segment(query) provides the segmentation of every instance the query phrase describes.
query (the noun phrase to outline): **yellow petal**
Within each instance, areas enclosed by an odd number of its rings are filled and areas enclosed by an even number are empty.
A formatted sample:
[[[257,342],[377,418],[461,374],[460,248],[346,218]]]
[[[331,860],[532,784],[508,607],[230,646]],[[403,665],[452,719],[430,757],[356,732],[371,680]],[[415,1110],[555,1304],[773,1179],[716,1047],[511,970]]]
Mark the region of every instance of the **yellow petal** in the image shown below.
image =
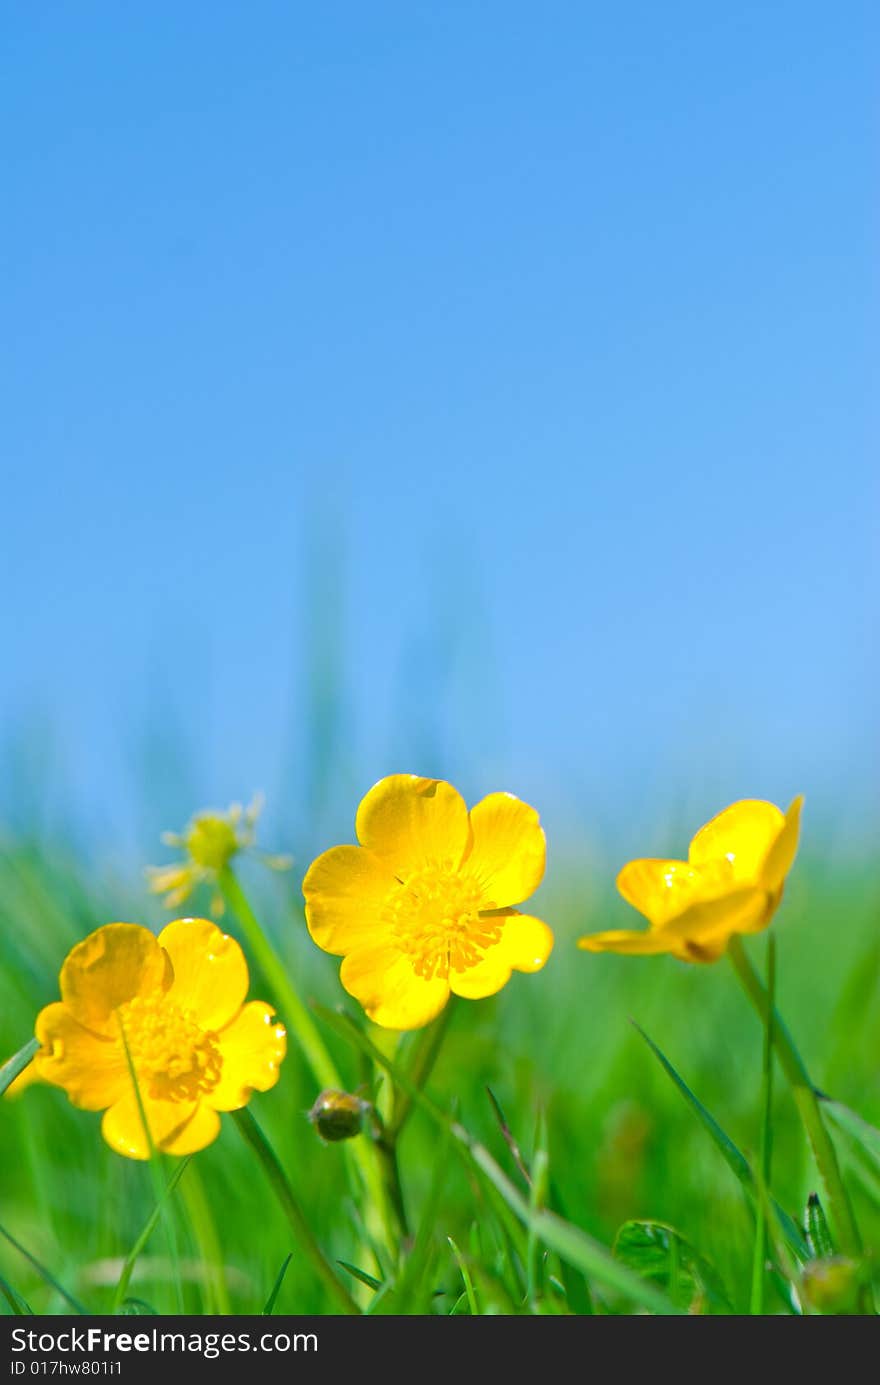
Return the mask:
[[[143,1094],[143,1106],[154,1147],[159,1151],[179,1155],[193,1153],[211,1143],[219,1133],[220,1119],[215,1111],[203,1103],[184,1103],[156,1100]],[[141,1111],[134,1091],[130,1086],[128,1092],[106,1111],[101,1126],[103,1138],[116,1152],[131,1158],[143,1160],[150,1158],[149,1142],[146,1137]]]
[[[74,1017],[88,1029],[113,1031],[112,1012],[134,996],[167,989],[172,979],[171,968],[167,957],[154,936],[144,927],[125,923],[113,923],[100,928],[72,949],[62,967],[60,978],[61,997]]]
[[[581,937],[576,944],[580,949],[595,952],[612,952],[630,955],[647,955],[665,953],[673,950],[672,941],[665,937],[662,928],[641,931],[631,930],[610,930]]]
[[[407,1030],[423,1027],[441,1011],[448,1000],[450,989],[446,979],[438,977],[428,980],[415,974],[410,956],[389,945],[357,949],[344,959],[339,973],[343,987],[362,1004],[369,1018],[378,1025],[397,1030]]]
[[[650,920],[652,926],[659,926],[684,909],[702,886],[702,878],[689,863],[676,860],[656,859],[647,858],[631,861],[622,868],[617,878],[617,888],[623,897]]]
[[[759,800],[742,800],[725,809],[701,828],[691,842],[689,853],[689,863],[697,865],[726,858],[730,861],[735,878],[739,881],[758,882],[765,859],[785,824],[785,819],[780,809],[771,803]]]
[[[212,922],[204,919],[179,919],[168,924],[159,935],[159,943],[171,959],[174,979],[169,992],[169,999],[182,1008],[192,1010],[202,1029],[219,1030],[239,1012],[246,996],[249,983],[248,968],[241,948],[235,939],[226,934]]]
[[[729,891],[713,899],[701,899],[656,931],[665,938],[677,940],[692,946],[712,948],[717,941],[723,940],[724,948],[732,933],[750,933],[762,930],[770,920],[770,897],[764,889],[752,885]]]
[[[500,942],[487,950],[479,963],[462,971],[451,970],[448,978],[452,994],[471,999],[479,999],[495,994],[507,983],[513,970],[530,973],[540,970],[547,961],[553,946],[553,933],[541,919],[526,915],[513,913],[505,917]]]
[[[470,840],[467,808],[460,794],[448,782],[409,775],[392,775],[381,780],[366,794],[357,811],[356,830],[360,843],[387,862],[397,876],[403,877],[428,865],[439,865],[451,870],[458,867]]]
[[[317,858],[309,868],[302,886],[306,901],[306,919],[311,936],[318,946],[330,953],[342,954],[356,947],[379,943],[388,929],[382,924],[381,912],[385,899],[398,884],[391,868],[370,851],[360,847],[345,845],[332,848]]]
[[[770,849],[764,862],[761,873],[763,885],[772,893],[780,891],[796,856],[799,840],[801,810],[803,805],[803,796],[797,796],[786,812],[783,827]]]
[[[223,1065],[220,1083],[203,1099],[217,1110],[231,1111],[245,1106],[254,1090],[265,1091],[273,1087],[279,1079],[281,1065],[286,1053],[286,1036],[284,1026],[276,1022],[272,1008],[263,1002],[253,1001],[244,1007],[218,1036]]]
[[[686,961],[716,961],[724,952],[732,934],[760,931],[769,921],[767,892],[755,886],[729,891],[718,898],[699,900],[669,921],[644,931],[614,930],[586,936],[578,940],[578,947],[593,952],[609,951],[631,955],[651,955],[668,952]]]
[[[36,1022],[36,1035],[42,1046],[31,1066],[39,1079],[64,1089],[73,1105],[88,1110],[102,1110],[113,1104],[129,1087],[130,1081],[124,1050],[116,1040],[98,1035],[79,1024],[65,1004],[56,1002],[41,1010]]]
[[[489,794],[470,810],[471,843],[462,863],[463,870],[476,876],[482,889],[486,908],[505,908],[527,900],[542,882],[546,861],[546,841],[537,811],[510,793]]]

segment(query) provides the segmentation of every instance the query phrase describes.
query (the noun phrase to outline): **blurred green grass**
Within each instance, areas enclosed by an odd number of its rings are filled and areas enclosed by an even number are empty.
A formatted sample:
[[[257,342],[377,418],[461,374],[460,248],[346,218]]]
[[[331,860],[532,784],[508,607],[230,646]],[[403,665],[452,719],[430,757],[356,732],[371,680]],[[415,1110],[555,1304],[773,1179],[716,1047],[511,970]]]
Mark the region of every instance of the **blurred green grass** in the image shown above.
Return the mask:
[[[573,946],[580,933],[626,920],[629,911],[613,892],[614,866],[591,860],[589,868],[572,863],[553,869],[534,906],[556,931],[555,951],[541,975],[515,978],[496,999],[458,1005],[430,1090],[506,1165],[510,1163],[485,1091],[491,1085],[521,1146],[529,1150],[540,1111],[548,1117],[551,1177],[564,1214],[608,1244],[624,1219],[645,1217],[671,1223],[718,1267],[738,1311],[747,1311],[753,1230],[739,1188],[629,1022],[631,1016],[652,1036],[739,1146],[751,1156],[758,1144],[761,1033],[728,965],[686,966],[667,958],[633,959],[582,954]],[[149,1168],[117,1157],[101,1142],[98,1116],[73,1109],[62,1092],[36,1087],[0,1106],[1,1222],[75,1294],[96,1310],[108,1310],[119,1267],[154,1205]],[[778,945],[778,1002],[817,1083],[874,1123],[880,1122],[879,879],[869,864],[832,869],[821,859],[800,858],[774,929]],[[67,850],[18,837],[0,849],[0,1052],[5,1058],[28,1040],[37,1009],[57,996],[57,971],[69,947],[93,928],[117,918],[160,926],[166,916],[138,878],[109,878]],[[228,1118],[220,1139],[195,1161],[217,1239],[192,1232],[191,1197],[175,1197],[174,1213],[187,1311],[204,1312],[217,1306],[216,1275],[221,1273],[232,1312],[259,1312],[289,1251],[294,1255],[275,1309],[315,1314],[329,1309]],[[305,1117],[316,1090],[299,1056],[291,1050],[278,1087],[252,1103],[330,1256],[357,1264],[360,1241],[339,1147],[322,1145]],[[302,993],[329,1005],[357,1006],[339,988],[336,961],[315,950],[304,927],[297,875],[272,878],[247,865],[244,878]],[[446,1238],[466,1247],[487,1209],[461,1169],[450,1160],[431,1233],[437,1248],[433,1308],[447,1313],[461,1292],[461,1277]],[[816,1179],[790,1096],[780,1080],[774,1110],[774,1194],[798,1218]],[[404,1136],[401,1157],[406,1196],[416,1218],[428,1195],[437,1159],[436,1132],[416,1113]],[[130,1292],[163,1312],[176,1309],[165,1239],[157,1232],[137,1268]],[[38,1312],[64,1311],[64,1304],[10,1245],[0,1242],[0,1271]],[[857,1210],[868,1246],[880,1249],[880,1209],[853,1183]],[[356,1057],[335,1035],[326,1036],[352,1089],[363,1079]],[[752,957],[763,963],[763,939],[749,940]],[[269,996],[263,979],[254,974],[251,994]],[[214,1255],[223,1262],[213,1273],[204,1263]]]

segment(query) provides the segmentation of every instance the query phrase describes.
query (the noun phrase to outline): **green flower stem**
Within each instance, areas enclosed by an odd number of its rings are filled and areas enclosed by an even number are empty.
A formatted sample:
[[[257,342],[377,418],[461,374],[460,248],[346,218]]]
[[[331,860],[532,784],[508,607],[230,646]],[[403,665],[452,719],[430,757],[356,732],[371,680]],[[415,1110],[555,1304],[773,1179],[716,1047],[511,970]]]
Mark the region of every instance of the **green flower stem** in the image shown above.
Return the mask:
[[[775,1012],[775,941],[772,936],[767,939],[767,973],[766,992],[768,1000],[765,1014],[764,1037],[762,1060],[762,1102],[759,1159],[759,1179],[763,1196],[759,1197],[756,1209],[756,1224],[750,1302],[750,1314],[761,1316],[765,1310],[765,1273],[768,1243],[767,1207],[769,1203],[772,1157],[773,1040],[774,1036],[773,1016]]]
[[[414,1088],[421,1092],[429,1078],[446,1035],[455,1006],[456,998],[451,996],[440,1016],[420,1032],[410,1063],[407,1068],[407,1075]],[[413,1099],[408,1092],[397,1087],[393,1114],[387,1137],[392,1144],[396,1144],[412,1110]]]
[[[218,873],[218,885],[225,900],[239,921],[246,941],[275,996],[285,1021],[299,1045],[317,1083],[322,1088],[343,1090],[343,1083],[331,1056],[308,1010],[296,991],[287,970],[262,928],[234,872],[227,864]],[[392,1217],[389,1209],[386,1186],[378,1166],[375,1152],[367,1140],[358,1138],[346,1145],[346,1156],[356,1167],[359,1178],[380,1221],[383,1235],[393,1251]]]
[[[793,1094],[829,1199],[829,1203],[837,1228],[841,1250],[846,1255],[857,1258],[862,1254],[862,1244],[850,1201],[842,1177],[834,1146],[824,1123],[818,1097],[805,1065],[787,1029],[774,1006],[770,1002],[766,988],[752,966],[739,936],[735,935],[730,941],[728,953],[743,989],[765,1025],[772,1021],[773,1041],[776,1054]]]
[[[218,873],[218,884],[224,898],[240,922],[246,940],[259,966],[282,1008],[284,1018],[295,1037],[320,1087],[340,1089],[342,1085],[338,1072],[310,1014],[294,988],[286,968],[263,931],[232,869],[227,864]]]
[[[192,1156],[186,1156],[175,1167],[163,1192],[161,1201],[156,1203],[141,1232],[125,1259],[112,1302],[111,1313],[117,1313],[127,1293],[132,1274],[138,1259],[152,1235],[163,1214],[163,1207],[166,1199],[170,1197],[185,1171],[191,1162]]]
[[[318,1277],[331,1296],[337,1310],[346,1315],[359,1315],[360,1310],[337,1275],[321,1249],[286,1177],[276,1154],[248,1109],[243,1108],[231,1114],[244,1140],[260,1162],[279,1203],[297,1239],[297,1243],[308,1259]]]

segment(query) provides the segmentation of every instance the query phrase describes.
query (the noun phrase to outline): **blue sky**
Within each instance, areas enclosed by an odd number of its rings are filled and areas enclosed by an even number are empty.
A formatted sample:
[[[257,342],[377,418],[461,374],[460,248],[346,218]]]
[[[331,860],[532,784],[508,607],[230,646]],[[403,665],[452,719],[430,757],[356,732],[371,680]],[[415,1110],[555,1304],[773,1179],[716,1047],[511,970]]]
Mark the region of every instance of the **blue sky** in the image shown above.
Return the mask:
[[[2,114],[3,389],[5,669],[0,696],[8,801],[58,802],[109,840],[158,829],[162,815],[264,789],[305,832],[349,824],[356,796],[384,771],[406,768],[455,778],[470,795],[506,786],[541,804],[556,821],[613,836],[662,813],[710,810],[741,794],[786,799],[803,788],[818,813],[844,824],[876,803],[877,404],[876,6],[865,4],[548,3],[153,4],[16,5],[7,9]]]

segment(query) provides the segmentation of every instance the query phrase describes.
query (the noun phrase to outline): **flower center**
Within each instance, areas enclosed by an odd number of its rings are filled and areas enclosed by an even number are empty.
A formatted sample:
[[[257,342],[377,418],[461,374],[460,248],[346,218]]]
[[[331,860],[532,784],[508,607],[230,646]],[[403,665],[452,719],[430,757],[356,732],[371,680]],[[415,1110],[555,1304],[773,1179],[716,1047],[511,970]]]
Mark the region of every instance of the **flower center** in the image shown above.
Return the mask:
[[[391,925],[398,946],[411,957],[415,974],[426,980],[448,977],[450,970],[462,972],[481,961],[485,949],[497,943],[501,936],[504,919],[484,916],[494,905],[486,899],[476,880],[441,866],[428,866],[414,872],[396,885],[386,898],[383,919]]]
[[[216,1086],[221,1077],[222,1061],[215,1034],[200,1027],[190,1011],[184,1010],[158,995],[147,995],[134,998],[120,1007],[117,1013],[126,1046],[140,1086],[151,1098],[175,1101],[193,1101]]]
[[[194,820],[186,835],[185,846],[193,862],[206,869],[220,871],[237,852],[240,844],[233,825],[223,815],[207,813],[201,815]]]

